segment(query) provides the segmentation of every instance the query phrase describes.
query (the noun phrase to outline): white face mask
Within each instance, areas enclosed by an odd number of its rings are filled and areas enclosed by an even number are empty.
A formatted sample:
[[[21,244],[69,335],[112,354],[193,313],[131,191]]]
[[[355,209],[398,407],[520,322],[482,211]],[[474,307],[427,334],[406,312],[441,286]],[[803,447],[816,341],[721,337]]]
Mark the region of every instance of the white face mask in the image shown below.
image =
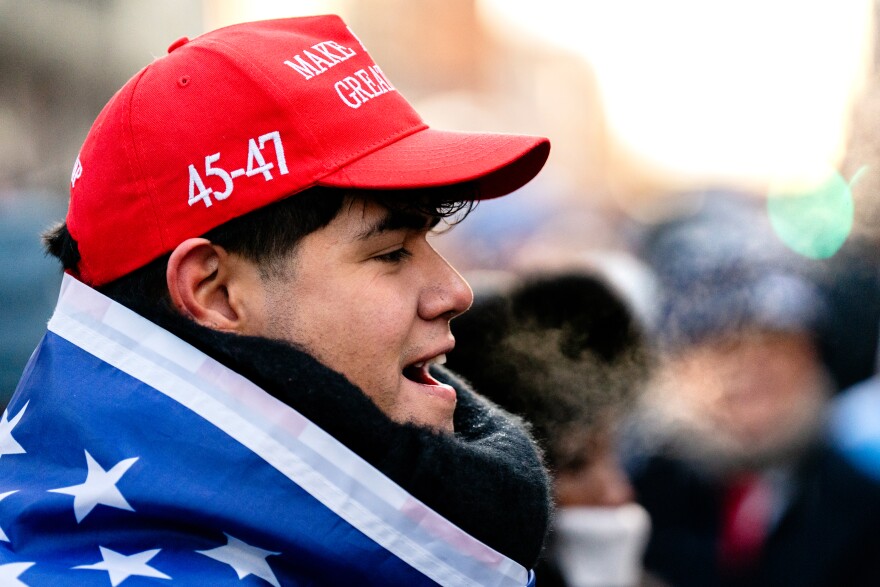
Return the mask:
[[[641,578],[642,572],[641,558],[646,545],[650,529],[650,520],[646,511],[638,504],[633,503],[618,507],[564,507],[557,511],[553,556],[567,583],[572,587],[628,587],[636,585]]]

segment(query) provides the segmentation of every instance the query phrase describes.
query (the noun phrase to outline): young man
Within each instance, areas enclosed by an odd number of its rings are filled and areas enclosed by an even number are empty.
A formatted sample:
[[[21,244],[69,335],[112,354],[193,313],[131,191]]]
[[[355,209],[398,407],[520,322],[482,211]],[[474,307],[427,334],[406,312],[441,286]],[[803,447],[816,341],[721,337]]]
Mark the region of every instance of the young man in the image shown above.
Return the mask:
[[[522,424],[470,391],[437,365],[454,345],[448,322],[471,304],[470,288],[425,239],[437,222],[468,210],[473,200],[502,196],[529,181],[545,163],[550,144],[539,137],[441,132],[426,127],[339,18],[327,16],[236,25],[177,43],[125,85],[99,115],[74,165],[68,219],[45,238],[67,273],[55,315],[0,423],[0,572],[3,585],[131,584],[410,585],[526,585],[540,550],[549,518],[548,481],[540,459]]]

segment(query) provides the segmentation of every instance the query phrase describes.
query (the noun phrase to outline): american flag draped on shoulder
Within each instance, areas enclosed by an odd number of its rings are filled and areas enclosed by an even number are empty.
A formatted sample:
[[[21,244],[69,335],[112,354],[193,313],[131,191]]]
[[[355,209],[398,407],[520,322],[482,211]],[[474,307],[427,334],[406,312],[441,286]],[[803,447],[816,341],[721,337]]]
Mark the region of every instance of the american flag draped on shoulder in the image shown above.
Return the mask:
[[[524,568],[470,536],[428,508],[308,420],[235,373],[160,328],[66,275],[56,311],[0,423],[0,586],[265,585],[472,585],[521,587],[534,578]]]

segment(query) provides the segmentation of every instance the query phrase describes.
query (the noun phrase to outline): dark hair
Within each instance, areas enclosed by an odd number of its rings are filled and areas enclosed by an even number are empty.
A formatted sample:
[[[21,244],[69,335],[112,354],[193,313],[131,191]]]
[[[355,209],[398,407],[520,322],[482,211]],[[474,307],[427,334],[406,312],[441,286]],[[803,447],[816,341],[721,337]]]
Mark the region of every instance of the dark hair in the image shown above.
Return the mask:
[[[345,201],[374,201],[391,210],[416,213],[452,225],[462,220],[475,206],[476,191],[472,183],[441,187],[393,191],[347,190],[316,186],[231,220],[202,235],[206,239],[257,264],[262,276],[271,275],[279,269],[278,262],[289,254],[305,236],[326,226],[338,215]],[[167,289],[166,272],[170,254],[166,254],[145,265],[97,289],[109,297],[141,314],[152,314],[155,305],[167,310],[173,310]],[[64,222],[42,234],[46,252],[61,260],[63,269],[76,274],[81,258],[76,241],[69,232]]]
[[[634,400],[648,376],[650,356],[641,328],[621,297],[600,279],[586,274],[568,273],[532,277],[509,292],[497,291],[476,301],[473,308],[452,323],[457,347],[449,354],[447,366],[470,381],[476,390],[508,410],[531,422],[535,435],[545,448],[548,464],[556,471],[575,471],[587,465],[584,449],[620,411]]]

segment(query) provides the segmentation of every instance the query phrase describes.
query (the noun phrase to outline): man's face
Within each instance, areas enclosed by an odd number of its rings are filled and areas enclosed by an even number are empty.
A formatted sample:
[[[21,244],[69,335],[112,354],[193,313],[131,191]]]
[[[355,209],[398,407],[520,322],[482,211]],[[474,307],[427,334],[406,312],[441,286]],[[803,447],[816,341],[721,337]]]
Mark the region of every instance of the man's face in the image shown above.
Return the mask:
[[[830,379],[818,355],[813,339],[806,333],[769,331],[756,329],[742,331],[731,337],[704,341],[669,359],[658,373],[659,386],[653,392],[657,413],[676,427],[680,438],[687,439],[682,449],[719,467],[759,466],[786,458],[808,442],[818,427],[830,389]]]
[[[634,490],[616,454],[614,440],[614,428],[616,421],[611,416],[595,426],[595,430],[585,440],[580,434],[575,438],[586,441],[580,443],[584,464],[575,469],[564,468],[556,472],[555,496],[558,507],[618,507],[635,500]]]
[[[426,239],[432,223],[424,216],[392,212],[372,201],[347,201],[330,225],[306,236],[283,263],[283,269],[278,275],[261,279],[263,310],[253,334],[293,342],[361,388],[388,417],[397,422],[409,422],[452,433],[456,397],[455,390],[432,379],[427,371],[429,364],[442,360],[455,344],[449,326],[450,319],[466,310],[472,302],[472,291],[459,274],[436,252]]]

